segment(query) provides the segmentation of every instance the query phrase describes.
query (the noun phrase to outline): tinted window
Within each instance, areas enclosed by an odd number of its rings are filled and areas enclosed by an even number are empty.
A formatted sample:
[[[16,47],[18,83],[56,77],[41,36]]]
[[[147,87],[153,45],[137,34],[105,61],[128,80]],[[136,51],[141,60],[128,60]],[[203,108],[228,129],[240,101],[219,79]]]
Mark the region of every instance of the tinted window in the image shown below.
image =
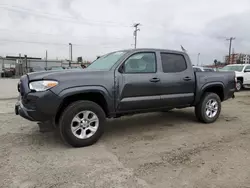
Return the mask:
[[[181,72],[187,69],[186,61],[185,60],[183,56],[179,54],[162,53],[161,54],[162,65],[163,67],[163,72],[167,73],[176,72]]]
[[[246,66],[245,71],[246,69],[250,70],[250,66]]]
[[[124,65],[124,72],[127,73],[152,73],[156,72],[156,62],[155,53],[148,52],[144,53],[144,52],[142,53],[137,53],[129,57],[126,61]]]

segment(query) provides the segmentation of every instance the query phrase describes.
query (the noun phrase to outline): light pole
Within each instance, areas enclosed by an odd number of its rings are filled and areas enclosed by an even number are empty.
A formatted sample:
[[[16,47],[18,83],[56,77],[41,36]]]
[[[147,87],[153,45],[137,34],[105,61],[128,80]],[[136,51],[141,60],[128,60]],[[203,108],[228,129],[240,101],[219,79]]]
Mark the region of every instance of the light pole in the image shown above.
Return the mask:
[[[231,51],[232,45],[232,41],[236,39],[235,37],[230,37],[229,39],[225,39],[229,41],[229,51],[228,60],[228,64],[230,64],[231,58]]]
[[[201,53],[198,53],[197,58],[197,66],[199,66],[200,54]]]
[[[48,61],[48,54],[46,49],[46,55],[45,59],[46,63],[46,69],[47,71]]]
[[[134,43],[134,47],[136,50],[137,44],[137,32],[141,30],[137,27],[141,24],[139,23],[137,23],[132,26],[135,28],[134,33],[134,41],[135,39]]]
[[[72,43],[69,43],[70,56],[69,67],[71,67],[72,59],[73,59],[72,56]]]

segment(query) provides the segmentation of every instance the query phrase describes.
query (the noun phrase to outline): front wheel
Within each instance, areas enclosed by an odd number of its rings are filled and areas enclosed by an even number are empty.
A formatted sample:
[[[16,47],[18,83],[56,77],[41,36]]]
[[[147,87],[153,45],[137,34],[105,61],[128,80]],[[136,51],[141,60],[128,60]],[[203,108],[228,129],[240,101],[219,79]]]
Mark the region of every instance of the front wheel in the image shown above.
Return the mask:
[[[59,126],[61,137],[69,144],[74,147],[83,147],[91,145],[98,141],[102,134],[104,130],[105,118],[106,120],[105,114],[102,108],[97,104],[91,101],[77,101],[68,106],[63,113],[60,119]]]
[[[236,91],[238,92],[242,89],[242,85],[243,85],[241,81],[239,79],[236,84]]]
[[[216,121],[220,114],[221,110],[221,102],[220,98],[217,94],[213,93],[205,93],[201,99],[201,100],[197,106],[195,108],[195,113],[198,120],[204,123],[212,123]]]

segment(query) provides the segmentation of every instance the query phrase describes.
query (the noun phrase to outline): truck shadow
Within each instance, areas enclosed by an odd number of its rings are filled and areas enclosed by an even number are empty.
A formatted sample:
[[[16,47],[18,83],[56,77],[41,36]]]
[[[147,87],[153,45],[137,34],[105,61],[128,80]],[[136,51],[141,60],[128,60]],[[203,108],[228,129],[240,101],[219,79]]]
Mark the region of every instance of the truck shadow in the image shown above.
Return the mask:
[[[189,109],[188,110],[174,110],[170,112],[163,112],[149,113],[130,116],[126,116],[116,119],[112,119],[107,121],[105,128],[105,132],[101,139],[99,143],[102,143],[103,140],[109,142],[115,139],[119,138],[123,139],[124,135],[138,135],[143,132],[149,133],[153,131],[160,131],[168,129],[179,129],[183,126],[187,124],[190,126],[198,123],[195,117],[193,110]],[[63,143],[60,137],[58,130],[48,131],[43,133],[34,128],[34,133],[25,137],[26,142],[22,143],[22,145],[28,145],[32,143],[32,145],[37,145],[45,149],[49,148],[50,145],[59,149],[59,150],[63,148],[72,148],[67,144]]]
[[[122,117],[119,119],[113,119],[108,121],[105,128],[105,133],[103,137],[105,139],[111,136],[118,135],[131,134],[129,133],[134,134],[139,133],[143,131],[160,130],[167,127],[172,129],[175,128],[179,128],[184,124],[193,124],[198,123],[194,114],[193,110],[173,110],[175,111],[168,112],[164,112],[150,113],[131,116],[126,116]]]

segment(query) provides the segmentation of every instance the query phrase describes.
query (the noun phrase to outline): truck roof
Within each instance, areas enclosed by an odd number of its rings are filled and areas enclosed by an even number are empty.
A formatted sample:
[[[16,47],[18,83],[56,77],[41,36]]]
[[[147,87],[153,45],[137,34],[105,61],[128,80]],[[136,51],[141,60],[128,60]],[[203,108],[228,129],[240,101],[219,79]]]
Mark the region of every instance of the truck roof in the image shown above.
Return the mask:
[[[118,50],[121,51],[129,51],[127,52],[132,51],[136,51],[134,52],[139,51],[137,52],[142,51],[146,51],[144,50],[148,51],[152,50],[153,51],[158,51],[171,53],[186,54],[188,54],[182,51],[174,50],[165,49],[155,48],[138,48],[136,49],[132,49]]]

